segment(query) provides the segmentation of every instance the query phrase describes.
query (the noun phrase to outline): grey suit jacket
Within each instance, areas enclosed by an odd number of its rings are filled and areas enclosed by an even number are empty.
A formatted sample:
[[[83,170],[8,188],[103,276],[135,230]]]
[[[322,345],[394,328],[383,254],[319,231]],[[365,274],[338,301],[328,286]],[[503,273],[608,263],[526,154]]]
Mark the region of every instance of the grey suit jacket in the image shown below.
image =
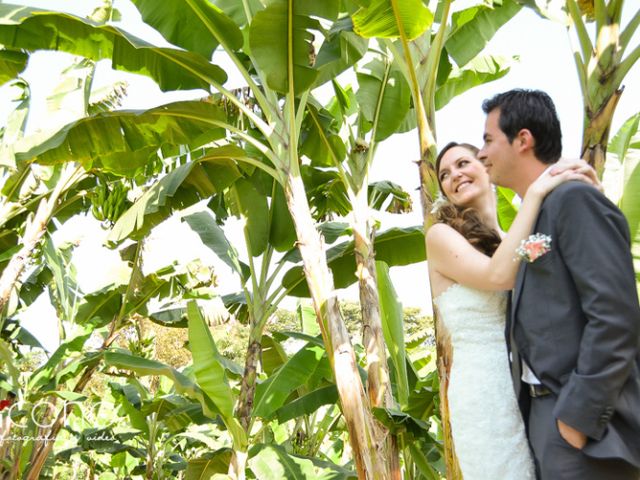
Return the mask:
[[[553,415],[587,435],[589,439],[584,451],[588,455],[601,458],[622,458],[640,468],[640,310],[631,253],[628,224],[619,209],[593,187],[579,182],[568,182],[555,189],[545,199],[533,231],[552,236],[551,250],[534,262],[521,265],[513,295],[510,319],[511,335],[521,355],[544,385],[553,391],[558,397]]]

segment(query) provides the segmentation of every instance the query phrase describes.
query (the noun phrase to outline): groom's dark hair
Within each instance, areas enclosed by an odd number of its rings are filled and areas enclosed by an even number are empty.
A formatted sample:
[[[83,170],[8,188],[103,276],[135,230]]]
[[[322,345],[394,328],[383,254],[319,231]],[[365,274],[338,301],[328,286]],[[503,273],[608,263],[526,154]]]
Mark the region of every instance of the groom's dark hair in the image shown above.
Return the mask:
[[[516,89],[498,94],[491,98],[484,101],[482,107],[485,115],[496,109],[500,110],[499,126],[511,143],[521,129],[528,129],[535,139],[534,154],[542,162],[548,164],[554,163],[560,158],[562,151],[562,136],[560,124],[554,104],[548,94],[539,90]]]

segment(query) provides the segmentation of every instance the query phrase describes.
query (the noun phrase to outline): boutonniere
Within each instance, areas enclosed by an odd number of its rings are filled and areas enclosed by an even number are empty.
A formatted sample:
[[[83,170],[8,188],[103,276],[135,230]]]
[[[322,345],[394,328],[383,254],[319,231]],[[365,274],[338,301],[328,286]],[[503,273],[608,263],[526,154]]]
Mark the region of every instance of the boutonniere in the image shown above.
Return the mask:
[[[516,250],[516,260],[520,259],[526,262],[531,263],[547,253],[551,250],[552,237],[548,235],[537,233],[532,235],[531,235],[526,239],[521,241],[520,245]]]

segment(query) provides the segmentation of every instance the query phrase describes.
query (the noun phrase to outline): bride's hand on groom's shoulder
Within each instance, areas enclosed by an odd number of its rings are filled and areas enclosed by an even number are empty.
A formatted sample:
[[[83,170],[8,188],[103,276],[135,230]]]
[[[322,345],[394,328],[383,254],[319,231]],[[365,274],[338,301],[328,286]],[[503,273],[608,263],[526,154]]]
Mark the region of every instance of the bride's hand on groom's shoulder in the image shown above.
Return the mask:
[[[575,448],[580,450],[583,449],[587,442],[587,438],[586,435],[570,426],[560,420],[557,420],[557,424],[559,432],[563,439],[570,445]]]
[[[549,171],[550,175],[554,176],[569,170],[575,173],[582,175],[584,181],[591,184],[603,193],[603,188],[602,184],[598,178],[596,170],[583,159],[571,159],[562,157],[557,161]]]

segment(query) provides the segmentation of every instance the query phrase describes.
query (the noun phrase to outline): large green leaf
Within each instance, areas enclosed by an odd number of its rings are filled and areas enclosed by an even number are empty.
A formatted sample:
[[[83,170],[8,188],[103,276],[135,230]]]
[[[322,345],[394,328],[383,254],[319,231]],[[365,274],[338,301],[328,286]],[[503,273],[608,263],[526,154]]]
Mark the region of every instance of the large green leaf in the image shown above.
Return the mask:
[[[325,353],[325,348],[309,343],[296,352],[285,364],[267,379],[256,387],[253,415],[269,419],[284,403],[294,390],[304,385],[314,372]]]
[[[212,452],[208,452],[201,457],[189,460],[185,475],[185,480],[203,480],[211,478],[214,474],[227,474],[234,450],[228,448],[224,448]]]
[[[144,111],[123,111],[100,114],[74,122],[66,126],[47,140],[16,154],[18,160],[31,160],[43,164],[56,164],[72,161],[81,162],[86,169],[97,168],[123,176],[134,176],[143,171],[149,162],[157,158],[157,149],[167,146],[189,145],[193,148],[202,145],[198,142],[209,142],[225,135],[224,129],[219,127],[224,126],[225,114],[221,109],[209,103],[195,101],[193,102],[178,102]]]
[[[209,397],[203,392],[201,388],[188,377],[175,369],[167,365],[157,361],[135,356],[128,353],[109,351],[104,354],[104,361],[105,365],[131,371],[141,376],[151,375],[160,376],[164,376],[172,380],[174,387],[177,392],[197,401],[201,404],[204,413],[210,418],[214,419],[221,413]]]
[[[193,358],[194,372],[200,386],[215,404],[225,419],[233,418],[234,397],[225,377],[224,369],[218,359],[220,355],[217,349],[209,328],[205,322],[195,301],[190,301],[188,305],[189,331],[189,345]]]
[[[215,5],[205,0],[164,0],[160,2],[153,0],[132,0],[142,15],[143,21],[157,30],[170,42],[189,51],[200,53],[206,58],[210,58],[222,39],[223,43],[229,48],[233,50],[240,48],[242,44],[242,35],[237,25]]]
[[[6,4],[0,4],[0,43],[8,48],[30,50],[53,50],[62,51],[94,60],[110,59],[113,68],[148,76],[154,79],[163,90],[192,89],[199,88],[208,90],[211,80],[221,83],[226,82],[226,75],[224,71],[211,63],[200,54],[173,48],[156,47],[113,26],[96,24],[90,20],[63,13],[54,13],[29,7]]]
[[[397,397],[401,406],[405,406],[409,398],[409,390],[406,363],[406,356],[404,334],[404,327],[402,305],[399,300],[391,279],[388,266],[385,262],[376,261],[377,282],[383,333],[385,340],[395,372],[394,376],[398,390]]]
[[[247,8],[251,18],[257,12],[264,7],[260,0],[247,0],[239,3],[237,0],[211,0],[211,2],[218,7],[238,25],[242,28],[244,28],[248,22],[247,15]]]
[[[356,478],[355,473],[340,466],[313,458],[308,458],[289,454],[283,447],[276,445],[270,445],[258,444],[251,448],[249,455],[249,466],[255,477],[264,480],[305,480],[309,479],[320,480],[344,480]]]
[[[359,88],[356,94],[361,113],[368,122],[376,122],[375,141],[381,141],[395,133],[409,110],[411,95],[409,86],[404,76],[398,69],[390,68],[379,60],[373,60],[357,73]]]
[[[386,262],[389,266],[398,266],[416,263],[426,260],[423,229],[420,225],[415,227],[397,228],[388,230],[377,235],[374,244],[377,260]],[[327,251],[327,260],[332,271],[336,288],[344,288],[357,281],[355,274],[355,258],[353,241],[334,246]],[[285,288],[291,288],[290,295],[304,297],[309,296],[308,288],[306,284],[303,270],[301,266],[295,266],[285,273],[282,283]]]
[[[239,422],[234,416],[233,411],[235,399],[232,391],[226,380],[225,371],[221,358],[208,326],[205,322],[195,301],[190,301],[187,305],[187,311],[189,327],[189,348],[193,357],[193,365],[194,373],[199,385],[208,397],[216,406],[221,413],[222,418],[233,440],[235,448],[246,448],[246,434]]]
[[[237,164],[236,159],[246,158],[247,154],[243,150],[236,146],[232,145],[225,145],[225,146],[207,149],[202,157],[198,158],[198,162],[210,181],[214,192],[220,194],[236,180],[242,176]],[[191,175],[187,180],[190,180]]]
[[[26,66],[29,57],[26,53],[19,51],[2,49],[0,52],[0,85],[1,85],[15,78],[19,73],[23,71]]]
[[[435,104],[436,109],[441,109],[453,98],[476,86],[491,82],[503,77],[509,72],[511,60],[505,57],[491,56],[475,57],[466,68],[455,71],[447,78],[446,82],[438,87],[436,91]]]
[[[269,238],[269,242],[277,251],[281,252],[289,250],[294,247],[295,242],[297,238],[292,218],[288,208],[283,188],[279,184],[274,183],[275,189],[271,204],[271,217]]]
[[[308,335],[316,336],[321,335],[320,327],[319,326],[317,316],[314,308],[310,305],[304,305],[300,302],[296,310],[296,315],[300,323],[301,331]]]
[[[253,58],[260,69],[265,73],[268,86],[279,93],[289,93],[289,72],[294,83],[291,87],[295,95],[307,90],[314,82],[318,74],[317,70],[312,68],[313,61],[311,57],[313,36],[309,29],[321,30],[319,22],[307,15],[313,11],[312,4],[323,4],[309,0],[301,0],[294,3],[286,0],[275,0],[266,8],[255,15],[249,30],[249,41]]]
[[[516,215],[518,210],[513,201],[516,193],[507,188],[498,186],[496,189],[497,197],[497,201],[498,219],[500,227],[503,231],[508,231]]]
[[[402,36],[398,24],[402,25],[405,37],[410,40],[418,37],[430,27],[433,21],[433,15],[422,0],[372,0],[369,6],[361,8],[352,16],[355,32],[364,37],[394,38]],[[394,2],[398,12],[398,17],[396,18],[393,8]]]
[[[632,250],[637,281],[640,289],[640,127],[640,112],[627,120],[616,134],[609,144],[608,149],[609,154],[616,157],[621,164],[623,186],[619,203],[620,207],[627,219],[630,230],[632,245]]]
[[[335,404],[338,400],[338,393],[335,385],[326,385],[300,397],[284,405],[275,412],[278,422],[283,423],[295,418],[301,418],[305,416],[310,415],[318,410],[321,406],[326,405]]]
[[[267,197],[259,192],[251,181],[243,178],[235,182],[232,188],[235,194],[233,200],[237,207],[237,212],[245,221],[244,228],[245,236],[248,241],[248,247],[249,253],[254,257],[261,255],[265,250],[268,244],[270,232],[270,227],[269,210]]]
[[[519,12],[522,7],[511,0],[502,0],[501,5],[489,6],[485,4],[468,8],[452,15],[452,28],[445,42],[445,49],[460,68],[473,59],[476,55],[480,53],[498,30],[508,21]]]
[[[326,110],[317,108],[312,105],[308,105],[306,114],[302,124],[300,143],[300,153],[311,159],[312,165],[323,167],[336,166],[336,164],[343,161],[346,155],[346,148],[343,141],[338,134],[337,126],[332,115]]]
[[[330,80],[334,79],[341,73],[353,65],[364,56],[367,51],[368,45],[368,41],[353,32],[352,27],[351,19],[347,17],[334,22],[328,36],[323,43],[317,55],[315,62],[315,67],[319,73],[313,87],[322,85]]]
[[[262,359],[262,367],[265,373],[270,376],[279,368],[286,363],[288,357],[281,343],[269,335],[263,335],[260,341],[261,345]]]
[[[182,218],[200,238],[204,244],[216,254],[222,261],[239,274],[243,276],[236,250],[230,243],[226,237],[223,230],[217,224],[212,216],[209,212],[197,212]]]
[[[639,148],[637,143],[639,142],[638,135],[640,123],[640,113],[636,113],[636,114],[627,119],[610,141],[607,150],[608,153],[616,159],[618,163],[623,164],[630,148],[635,149]]]

